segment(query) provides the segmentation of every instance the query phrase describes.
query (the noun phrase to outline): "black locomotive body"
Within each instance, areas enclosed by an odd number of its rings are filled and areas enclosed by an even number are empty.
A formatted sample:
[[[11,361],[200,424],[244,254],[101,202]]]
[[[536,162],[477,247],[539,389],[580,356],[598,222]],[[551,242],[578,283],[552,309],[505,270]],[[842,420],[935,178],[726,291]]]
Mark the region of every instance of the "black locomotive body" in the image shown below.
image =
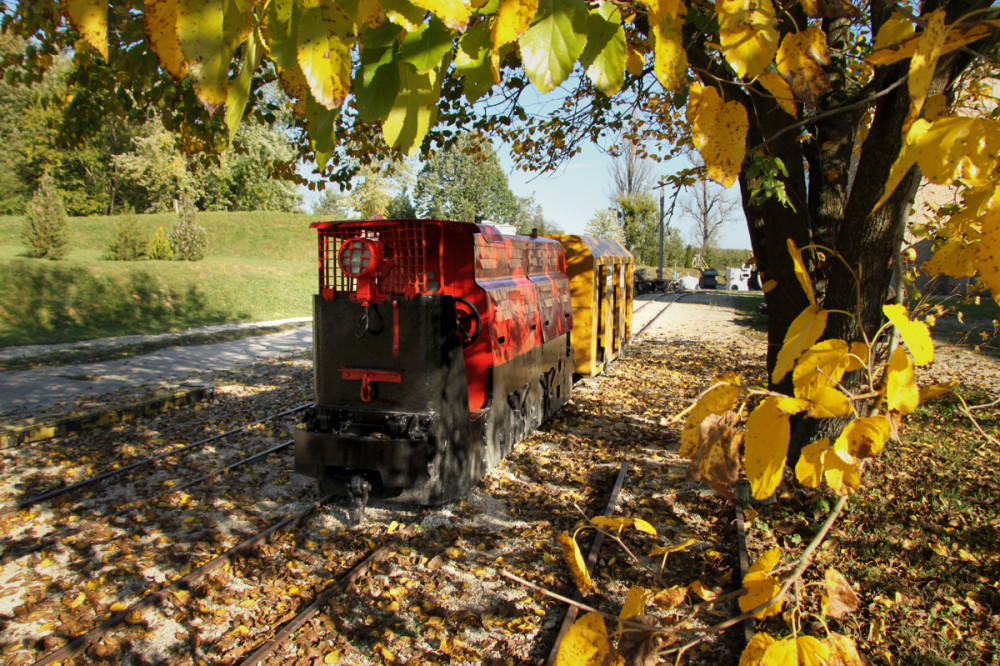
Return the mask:
[[[424,504],[442,504],[464,493],[532,430],[569,400],[574,368],[572,340],[573,311],[562,244],[551,239],[502,235],[489,225],[419,220],[371,220],[360,222],[314,223],[319,235],[320,292],[314,297],[314,346],[315,404],[295,438],[295,470],[318,479],[321,493],[335,492],[363,479],[374,496]]]

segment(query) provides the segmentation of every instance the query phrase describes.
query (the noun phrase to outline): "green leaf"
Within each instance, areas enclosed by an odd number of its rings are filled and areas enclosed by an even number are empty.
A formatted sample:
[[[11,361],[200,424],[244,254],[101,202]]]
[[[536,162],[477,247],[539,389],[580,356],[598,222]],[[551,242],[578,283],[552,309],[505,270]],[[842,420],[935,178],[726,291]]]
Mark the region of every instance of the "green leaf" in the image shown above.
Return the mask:
[[[229,141],[232,142],[240,122],[243,116],[250,92],[253,75],[260,63],[264,48],[258,35],[255,31],[253,35],[247,42],[244,51],[244,55],[239,72],[228,92],[226,106],[226,122],[229,129]]]
[[[400,59],[413,65],[418,73],[426,73],[438,67],[445,56],[452,49],[452,33],[444,23],[434,15],[428,22],[415,31],[408,33],[403,41],[400,52]]]
[[[490,25],[486,22],[481,22],[471,27],[462,37],[459,43],[455,58],[455,69],[463,75],[463,90],[469,102],[474,103],[489,91],[495,83],[494,75],[490,59],[492,44],[490,33]]]
[[[585,49],[588,13],[584,0],[542,0],[539,5],[535,21],[518,40],[524,69],[533,85],[543,94],[549,92],[566,80],[572,71],[575,63]]]
[[[360,62],[354,80],[353,89],[360,119],[365,122],[376,122],[384,120],[388,114],[400,90],[400,70],[396,55],[397,39],[402,31],[398,26],[387,24],[386,26],[365,33],[363,46],[360,55]]]
[[[339,115],[339,109],[328,109],[316,101],[311,94],[307,92],[305,100],[305,107],[308,133],[311,145],[316,155],[316,161],[319,169],[323,169],[332,154],[336,138],[333,129],[334,123]]]
[[[621,25],[621,14],[612,2],[604,2],[590,13],[587,22],[587,42],[580,61],[586,71],[588,77],[601,92],[608,96],[612,96],[620,90],[624,81],[624,71],[627,58],[627,48],[624,30]]]
[[[436,118],[437,112],[436,104],[440,95],[440,78],[436,72],[418,73],[411,64],[400,62],[398,66],[400,75],[400,90],[389,113],[383,123],[383,135],[387,144],[411,156],[415,155],[424,137]]]
[[[416,6],[407,0],[380,0],[380,3],[390,21],[408,31],[412,31],[418,29],[421,24],[426,13],[424,9]]]

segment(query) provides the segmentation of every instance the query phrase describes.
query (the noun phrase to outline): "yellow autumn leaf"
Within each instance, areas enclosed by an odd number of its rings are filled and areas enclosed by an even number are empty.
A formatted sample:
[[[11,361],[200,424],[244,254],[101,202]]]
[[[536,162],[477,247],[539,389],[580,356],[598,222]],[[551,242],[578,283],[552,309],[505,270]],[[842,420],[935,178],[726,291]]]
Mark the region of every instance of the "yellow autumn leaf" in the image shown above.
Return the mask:
[[[758,76],[757,81],[774,97],[780,108],[793,117],[798,117],[798,109],[794,95],[788,84],[777,72],[765,71]]]
[[[749,125],[745,108],[738,101],[724,102],[714,87],[705,88],[696,82],[689,88],[689,118],[692,122],[692,140],[704,160],[708,178],[725,187],[730,187],[739,175],[746,147],[746,136]]]
[[[74,599],[73,599],[66,604],[70,609],[74,609],[83,603],[86,599],[86,592],[79,592]]]
[[[637,530],[656,536],[657,532],[653,525],[647,521],[638,517],[633,520],[633,525]]]
[[[818,26],[810,26],[804,30],[786,34],[779,47],[775,61],[779,73],[788,84],[796,99],[812,106],[817,104],[820,96],[828,89],[829,81],[823,66],[829,65],[825,33]]]
[[[716,0],[715,7],[719,23],[719,35],[723,56],[739,77],[753,78],[758,76],[773,59],[778,47],[780,36],[773,6],[770,0]]]
[[[108,4],[107,0],[64,0],[60,3],[63,12],[83,39],[107,60],[108,56],[107,23]]]
[[[823,463],[824,457],[829,448],[829,438],[823,438],[804,447],[796,464],[795,471],[797,480],[803,485],[810,488],[818,488],[822,480],[824,468]]]
[[[908,77],[908,87],[910,98],[910,107],[904,125],[904,131],[920,115],[929,85],[940,56],[945,37],[945,13],[944,9],[938,9],[930,14],[926,19],[925,27],[915,53],[911,59]]]
[[[914,164],[918,164],[924,177],[936,184],[948,184],[959,179],[968,185],[981,185],[989,183],[992,174],[997,165],[1000,148],[1000,128],[996,122],[988,119],[958,116],[945,116],[931,122],[925,119],[918,119],[910,125],[905,137],[903,146],[891,168],[882,196],[872,210],[877,210],[892,194],[906,174]]]
[[[435,15],[447,26],[453,30],[460,32],[464,32],[468,24],[472,9],[470,0],[409,0],[416,6],[431,12]]]
[[[867,366],[869,354],[869,348],[867,344],[863,342],[855,342],[851,344],[849,353],[850,355],[848,366],[845,371],[845,373],[853,372],[861,369]]]
[[[839,495],[853,494],[860,486],[860,471],[857,464],[845,460],[839,451],[831,449],[824,454],[823,461],[824,468],[823,473],[828,486]]]
[[[943,545],[937,542],[930,544],[929,548],[936,554],[942,557],[950,557],[950,553],[948,549]]]
[[[624,619],[645,614],[646,607],[647,603],[651,596],[651,591],[641,587],[635,586],[628,590],[625,603],[624,603],[619,616]],[[618,629],[620,633],[623,630],[623,626],[619,622]]]
[[[786,461],[790,435],[789,415],[779,409],[774,398],[768,397],[754,409],[748,418],[746,425],[744,463],[745,473],[751,485],[753,497],[757,499],[765,499],[774,493],[781,481]]]
[[[772,279],[766,281],[762,286],[763,293],[768,293],[778,286],[778,282]]]
[[[599,516],[592,519],[591,521],[595,526],[612,531],[618,532],[624,528],[633,524],[633,519],[625,516]]]
[[[921,388],[919,392],[919,402],[924,403],[930,400],[933,400],[952,392],[961,382],[956,381],[936,383],[932,385]]]
[[[764,572],[753,572],[746,575],[743,579],[743,586],[747,591],[738,598],[739,606],[742,612],[746,613],[778,595],[781,587],[780,581],[775,577],[768,575]],[[754,617],[760,619],[779,614],[783,604],[783,596],[773,604],[755,613]]]
[[[823,642],[828,651],[828,662],[829,666],[862,666],[865,664],[857,650],[854,640],[850,637],[834,633],[830,633]]]
[[[819,339],[826,327],[828,311],[809,306],[798,315],[788,328],[782,347],[779,351],[772,374],[772,382],[779,383],[792,368],[799,356]]]
[[[816,419],[833,418],[848,416],[854,413],[853,403],[845,394],[833,385],[823,385],[811,390],[808,395],[810,402],[809,416]]]
[[[659,82],[668,91],[675,92],[682,88],[686,81],[686,74],[688,67],[688,62],[682,39],[683,18],[674,13],[666,12],[658,16],[652,16],[651,36],[653,43],[654,65],[654,72]]]
[[[904,343],[909,350],[913,357],[914,364],[920,366],[932,363],[934,355],[933,344],[928,327],[922,322],[908,320],[906,308],[900,304],[883,305],[883,313],[889,321],[898,331]]]
[[[641,76],[645,65],[645,55],[641,52],[630,46],[629,46],[626,59],[626,70],[634,76]]]
[[[876,66],[883,66],[892,64],[913,56],[916,52],[923,37],[923,32],[914,34],[911,23],[908,35],[898,41],[884,44],[880,44],[878,37],[882,35],[882,29],[878,33],[875,44],[875,49],[866,59],[867,63]],[[990,34],[992,28],[1000,26],[996,21],[986,21],[967,27],[949,29],[941,49],[941,55],[949,53]],[[894,32],[898,30],[901,36],[906,27],[894,26],[889,29],[890,38],[896,38]]]
[[[882,415],[855,419],[846,426],[833,444],[834,450],[845,453],[855,460],[873,457],[880,452],[889,438],[891,427],[888,419]]]
[[[977,258],[976,265],[979,271],[982,283],[989,289],[995,300],[1000,301],[1000,224],[995,223],[989,226],[984,225],[976,254]],[[997,209],[996,217],[1000,218],[1000,209]]]
[[[795,642],[798,662],[798,666],[829,666],[828,658],[829,654],[827,646],[816,638],[811,636],[799,636]]]
[[[740,657],[739,666],[758,666],[767,648],[775,642],[771,636],[762,632],[757,632],[747,644]]]
[[[697,580],[688,587],[689,591],[705,601],[711,601],[718,597],[718,593],[710,588],[706,587],[700,580]]]
[[[351,86],[351,48],[354,40],[349,36],[354,24],[346,12],[336,3],[305,4],[298,22],[297,49],[297,61],[315,100],[328,109],[338,108],[346,98]]]
[[[792,239],[788,238],[786,241],[786,246],[793,263],[793,268],[796,278],[799,283],[809,302],[814,309],[817,306],[811,280],[800,250]]]
[[[831,339],[814,344],[800,356],[793,371],[793,384],[795,397],[813,401],[818,389],[832,387],[841,380],[850,362],[850,348],[845,341],[838,339]]]
[[[562,640],[555,661],[556,666],[602,666],[611,650],[604,618],[596,613],[586,613],[575,621]]]
[[[649,602],[657,608],[664,611],[669,611],[683,603],[686,598],[688,590],[687,586],[672,586],[661,591],[655,594]]]
[[[748,573],[769,573],[780,561],[781,551],[779,547],[775,546],[760,555],[749,567]]]
[[[810,402],[807,400],[781,395],[783,396],[775,396],[776,400],[776,406],[782,411],[789,414],[797,414],[810,408]]]
[[[825,592],[821,601],[821,613],[839,620],[859,608],[859,599],[848,582],[841,573],[832,567],[828,567],[825,573],[824,582]]]
[[[873,51],[876,52],[891,46],[901,44],[914,35],[914,27],[912,21],[903,13],[899,11],[895,11],[882,25],[877,32],[873,45]],[[875,64],[869,59],[870,64]]]
[[[892,354],[888,366],[886,384],[886,397],[888,409],[893,410],[905,415],[914,411],[919,403],[919,391],[916,382],[913,366],[908,355],[902,347],[897,347]]]
[[[931,96],[924,102],[924,117],[929,121],[933,121],[943,117],[947,116],[950,110],[948,101],[946,96],[940,93]]]
[[[724,414],[735,406],[742,390],[738,383],[738,378],[723,376],[715,379],[716,386],[707,391],[698,401],[690,411],[681,435],[681,445],[679,455],[690,460],[697,450],[701,423],[708,416],[714,414],[719,415]]]
[[[324,664],[331,665],[340,663],[340,652],[335,650],[327,653],[324,657]]]
[[[129,607],[127,604],[120,602],[116,602],[110,606],[109,610],[112,612],[117,613],[121,612],[125,610]]]
[[[556,537],[562,549],[564,559],[569,567],[570,571],[581,594],[585,595],[594,587],[585,564],[584,559],[577,543],[571,536],[565,533],[561,533]]]
[[[683,543],[667,546],[660,546],[651,550],[648,554],[651,557],[667,554],[674,552],[680,552],[697,543],[697,540],[693,538],[689,538],[682,542]]]
[[[491,39],[496,49],[516,40],[526,31],[538,8],[538,0],[501,0],[491,28]]]

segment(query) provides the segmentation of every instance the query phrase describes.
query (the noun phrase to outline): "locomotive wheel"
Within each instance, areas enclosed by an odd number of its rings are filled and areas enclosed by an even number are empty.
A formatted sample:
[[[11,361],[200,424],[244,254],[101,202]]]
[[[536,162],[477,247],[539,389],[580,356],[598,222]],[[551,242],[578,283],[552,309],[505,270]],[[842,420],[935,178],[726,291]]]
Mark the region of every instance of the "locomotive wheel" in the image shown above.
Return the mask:
[[[457,316],[457,325],[462,347],[469,347],[477,338],[481,329],[482,323],[480,314],[474,305],[469,301],[460,297],[456,297],[455,301]]]

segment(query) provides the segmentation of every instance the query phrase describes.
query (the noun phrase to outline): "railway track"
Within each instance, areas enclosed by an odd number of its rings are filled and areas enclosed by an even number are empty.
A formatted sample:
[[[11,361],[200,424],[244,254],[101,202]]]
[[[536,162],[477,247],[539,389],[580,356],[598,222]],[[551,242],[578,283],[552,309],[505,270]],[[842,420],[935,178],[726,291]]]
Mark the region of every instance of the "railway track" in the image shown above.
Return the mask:
[[[302,502],[316,491],[287,477],[291,464],[285,440],[246,459],[206,468],[98,519],[69,520],[86,498],[79,496],[111,484],[103,480],[5,515],[6,520],[39,512],[39,526],[58,521],[67,532],[37,535],[30,551],[0,562],[0,593],[6,593],[21,573],[25,591],[0,615],[7,637],[0,649],[11,664],[50,663],[72,659],[113,663],[130,660],[170,662],[284,663],[338,653],[343,663],[392,661],[379,655],[393,636],[419,635],[420,651],[403,652],[399,659],[445,663],[456,659],[482,660],[490,653],[480,644],[465,648],[453,638],[522,632],[551,647],[562,609],[509,585],[498,589],[488,583],[497,571],[511,570],[542,583],[553,569],[565,575],[565,566],[539,561],[553,548],[555,532],[571,528],[577,501],[596,516],[614,476],[606,464],[588,472],[586,482],[571,478],[594,465],[589,456],[554,467],[534,462],[535,455],[512,459],[480,489],[446,509],[418,514],[379,508],[366,526],[347,528],[338,511]],[[518,643],[506,643],[490,649],[518,660],[539,660]],[[548,497],[555,483],[586,489],[587,496]],[[639,338],[677,299],[654,298],[662,307],[634,338]],[[418,523],[415,529],[399,530],[395,523]],[[12,634],[8,623],[17,620],[20,634]],[[496,502],[507,508],[495,515]]]

